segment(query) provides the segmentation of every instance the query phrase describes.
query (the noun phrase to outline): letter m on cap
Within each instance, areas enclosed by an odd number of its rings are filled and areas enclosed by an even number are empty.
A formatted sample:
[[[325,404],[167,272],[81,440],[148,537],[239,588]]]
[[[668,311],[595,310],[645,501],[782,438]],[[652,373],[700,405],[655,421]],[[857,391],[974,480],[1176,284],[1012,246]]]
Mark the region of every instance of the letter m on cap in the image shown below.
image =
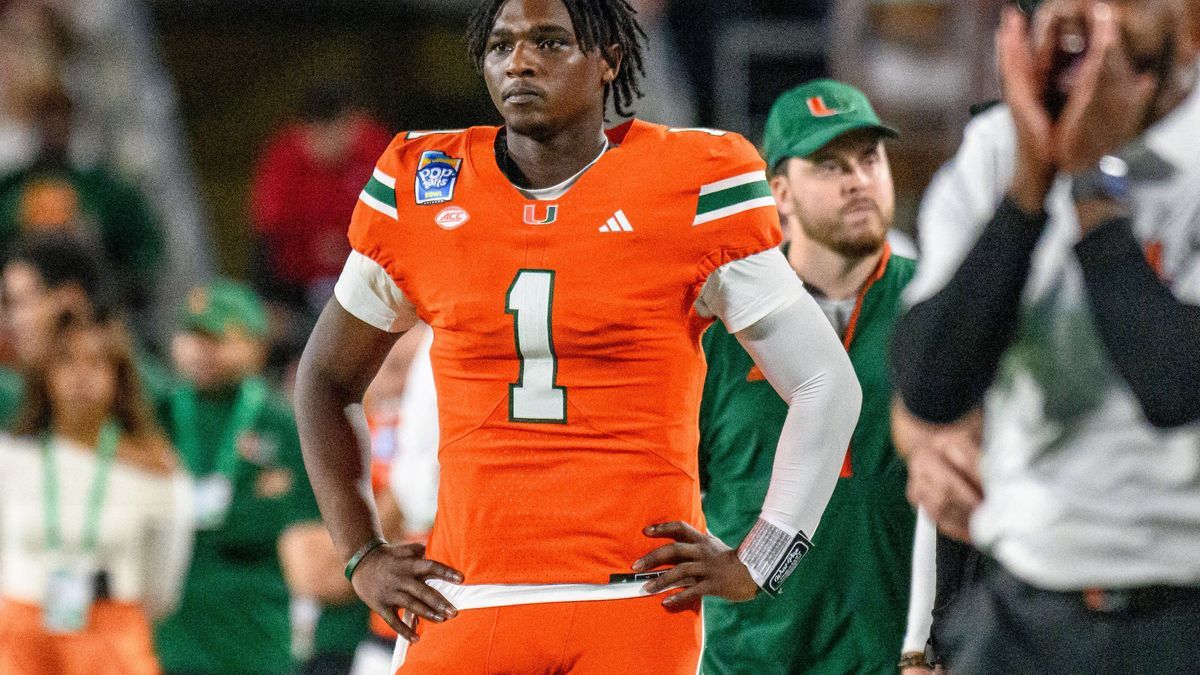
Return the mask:
[[[829,108],[826,104],[822,96],[815,96],[807,99],[807,104],[811,114],[815,117],[826,117],[838,114],[838,110]]]

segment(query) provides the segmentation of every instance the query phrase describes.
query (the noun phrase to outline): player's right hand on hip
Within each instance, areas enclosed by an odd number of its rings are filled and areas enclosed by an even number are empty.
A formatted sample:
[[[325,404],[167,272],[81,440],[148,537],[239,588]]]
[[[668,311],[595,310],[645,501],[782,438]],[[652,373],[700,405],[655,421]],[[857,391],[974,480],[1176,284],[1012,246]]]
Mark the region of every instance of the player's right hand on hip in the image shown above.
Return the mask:
[[[382,545],[363,559],[353,574],[352,584],[359,597],[374,611],[382,616],[401,638],[414,642],[420,640],[414,629],[402,621],[403,613],[406,609],[419,617],[440,623],[457,616],[457,611],[449,601],[425,582],[430,579],[438,579],[453,583],[463,583],[463,573],[425,557],[425,548],[422,544],[394,545]]]
[[[666,597],[662,604],[669,612],[678,612],[698,607],[702,597],[706,595],[721,597],[734,602],[743,602],[754,598],[759,590],[744,563],[738,558],[737,551],[724,544],[721,540],[684,522],[676,521],[651,525],[642,531],[649,538],[674,540],[673,542],[656,548],[634,563],[634,572],[648,571],[667,565],[673,566],[661,576],[650,581],[642,588],[651,595],[676,587],[684,590]]]

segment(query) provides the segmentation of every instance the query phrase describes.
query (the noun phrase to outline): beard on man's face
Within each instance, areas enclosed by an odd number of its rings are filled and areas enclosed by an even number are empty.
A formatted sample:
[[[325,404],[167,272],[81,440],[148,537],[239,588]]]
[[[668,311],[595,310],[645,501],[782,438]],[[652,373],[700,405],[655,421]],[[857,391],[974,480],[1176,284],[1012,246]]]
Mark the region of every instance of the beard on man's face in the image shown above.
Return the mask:
[[[839,212],[835,217],[817,222],[812,219],[800,218],[801,226],[807,237],[846,258],[861,258],[877,253],[885,243],[887,232],[891,224],[877,205],[872,201],[873,210],[865,214],[861,210],[850,214]],[[853,226],[847,221],[851,219],[869,218],[874,221],[870,227]]]

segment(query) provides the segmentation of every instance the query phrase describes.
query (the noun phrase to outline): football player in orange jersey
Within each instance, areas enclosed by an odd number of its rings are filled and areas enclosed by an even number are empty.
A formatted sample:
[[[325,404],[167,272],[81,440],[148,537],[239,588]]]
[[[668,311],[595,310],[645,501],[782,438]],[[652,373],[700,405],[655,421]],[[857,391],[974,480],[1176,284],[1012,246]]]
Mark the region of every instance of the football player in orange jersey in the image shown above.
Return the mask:
[[[506,125],[397,135],[362,191],[349,230],[353,252],[305,351],[297,383],[297,407],[308,469],[325,518],[357,593],[400,632],[395,665],[402,672],[695,673],[700,647],[699,597],[710,594],[737,601],[777,591],[803,555],[836,482],[862,397],[838,338],[777,248],[782,235],[762,162],[753,146],[736,134],[632,122],[604,131],[608,99],[622,114],[639,95],[640,29],[626,0],[484,0],[471,21],[467,43]],[[438,392],[441,472],[437,514],[428,548],[384,543],[372,509],[367,461],[356,448],[344,410],[359,398],[397,336],[420,318],[435,331],[431,357]],[[699,403],[705,368],[699,337],[716,317],[734,333],[790,407],[757,525],[736,550],[706,533],[699,498],[697,456]]]

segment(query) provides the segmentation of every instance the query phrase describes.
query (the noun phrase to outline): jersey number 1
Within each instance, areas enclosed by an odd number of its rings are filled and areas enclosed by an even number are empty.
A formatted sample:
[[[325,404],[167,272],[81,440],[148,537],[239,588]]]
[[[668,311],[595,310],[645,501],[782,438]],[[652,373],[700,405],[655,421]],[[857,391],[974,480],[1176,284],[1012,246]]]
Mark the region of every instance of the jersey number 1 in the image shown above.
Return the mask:
[[[556,386],[557,360],[554,349],[551,323],[555,272],[548,270],[523,270],[518,272],[508,290],[506,300],[506,313],[513,315],[516,351],[520,361],[520,373],[518,381],[510,385],[509,402],[509,419],[514,422],[566,424],[566,387]]]

